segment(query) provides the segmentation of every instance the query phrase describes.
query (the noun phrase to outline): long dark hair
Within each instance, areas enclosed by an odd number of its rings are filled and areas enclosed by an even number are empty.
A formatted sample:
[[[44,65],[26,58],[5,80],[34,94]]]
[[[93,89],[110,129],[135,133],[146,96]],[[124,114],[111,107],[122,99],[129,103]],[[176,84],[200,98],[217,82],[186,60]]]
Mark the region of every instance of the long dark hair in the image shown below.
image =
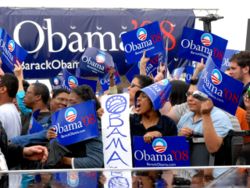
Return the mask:
[[[171,93],[169,99],[172,106],[186,102],[187,98],[185,94],[186,94],[187,90],[188,92],[189,85],[184,82],[185,81],[177,80],[173,80],[171,81],[172,87]]]
[[[83,101],[91,100],[95,100],[96,104],[96,110],[100,108],[101,107],[100,103],[91,87],[87,85],[82,85],[80,86],[79,86],[75,88],[73,88],[71,92],[73,92],[79,96]]]

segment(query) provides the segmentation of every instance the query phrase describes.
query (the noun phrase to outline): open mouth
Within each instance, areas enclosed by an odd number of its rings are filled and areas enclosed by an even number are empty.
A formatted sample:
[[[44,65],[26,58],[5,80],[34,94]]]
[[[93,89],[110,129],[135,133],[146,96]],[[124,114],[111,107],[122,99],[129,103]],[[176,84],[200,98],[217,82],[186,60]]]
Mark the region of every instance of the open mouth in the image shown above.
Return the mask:
[[[136,106],[137,110],[141,108],[141,104],[139,103],[137,103]]]

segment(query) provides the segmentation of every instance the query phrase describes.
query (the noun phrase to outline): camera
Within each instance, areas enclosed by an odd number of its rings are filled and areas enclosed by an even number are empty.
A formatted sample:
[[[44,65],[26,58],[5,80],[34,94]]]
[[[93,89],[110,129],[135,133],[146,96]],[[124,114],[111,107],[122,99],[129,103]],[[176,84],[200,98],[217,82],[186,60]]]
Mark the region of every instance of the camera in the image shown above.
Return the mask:
[[[208,99],[208,96],[204,93],[200,91],[196,90],[198,91],[195,91],[192,95],[193,97],[201,101],[204,101]]]

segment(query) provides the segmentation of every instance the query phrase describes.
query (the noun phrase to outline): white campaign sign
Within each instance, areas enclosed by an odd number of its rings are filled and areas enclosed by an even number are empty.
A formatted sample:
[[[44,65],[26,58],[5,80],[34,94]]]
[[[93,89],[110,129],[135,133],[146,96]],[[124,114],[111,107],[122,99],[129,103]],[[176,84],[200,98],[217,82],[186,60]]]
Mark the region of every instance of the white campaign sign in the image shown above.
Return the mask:
[[[125,187],[127,188],[132,187],[131,172],[129,171],[119,171],[119,170],[132,168],[132,160],[131,141],[130,134],[129,111],[129,94],[117,94],[115,95],[111,95],[103,96],[101,102],[104,113],[101,120],[102,124],[103,152],[104,150],[104,167],[108,169],[117,169],[117,171],[105,171],[104,174],[107,180],[104,187]]]

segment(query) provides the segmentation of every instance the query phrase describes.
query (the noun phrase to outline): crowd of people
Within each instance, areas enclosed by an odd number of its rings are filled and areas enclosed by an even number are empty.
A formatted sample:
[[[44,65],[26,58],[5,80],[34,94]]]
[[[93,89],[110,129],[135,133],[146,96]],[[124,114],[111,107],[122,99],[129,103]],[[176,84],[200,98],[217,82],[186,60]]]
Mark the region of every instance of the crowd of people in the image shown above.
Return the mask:
[[[70,91],[63,88],[52,90],[52,94],[44,83],[35,83],[29,84],[24,78],[21,64],[17,63],[15,65],[14,74],[1,72],[0,79],[0,132],[1,136],[0,143],[1,152],[5,157],[6,161],[6,168],[1,170],[12,169],[69,168],[100,168],[104,167],[103,160],[103,147],[101,134],[97,137],[74,144],[66,146],[60,145],[55,139],[57,136],[54,128],[51,124],[51,115],[58,110],[89,100],[95,100],[98,125],[101,131],[101,116],[103,112],[99,100],[96,96],[91,87],[87,85],[78,86]],[[198,147],[194,144],[190,146],[190,158],[191,166],[202,166],[215,165],[210,163],[210,157],[221,149],[223,145],[223,141],[230,131],[249,130],[250,116],[250,97],[246,91],[249,87],[250,83],[250,52],[243,51],[234,55],[230,60],[231,64],[228,70],[228,75],[244,83],[244,89],[236,115],[233,116],[220,109],[215,107],[211,99],[201,100],[195,98],[193,94],[197,89],[198,76],[204,67],[204,63],[198,63],[190,83],[188,84],[181,80],[171,80],[172,90],[169,98],[160,109],[155,109],[151,100],[142,89],[164,78],[166,69],[162,65],[159,67],[157,75],[153,78],[146,75],[145,66],[147,59],[144,54],[141,60],[140,67],[140,75],[135,76],[128,87],[130,112],[130,123],[131,137],[136,136],[143,136],[145,142],[151,142],[155,137],[170,136],[184,136],[188,138],[199,136],[205,138],[202,147]],[[246,136],[242,145],[240,154],[233,164],[250,164],[249,159],[243,157],[249,155],[250,145],[250,140]],[[110,87],[108,94],[119,93],[110,75]],[[37,123],[42,126],[42,130],[33,131]],[[33,160],[32,163],[26,161]]]

